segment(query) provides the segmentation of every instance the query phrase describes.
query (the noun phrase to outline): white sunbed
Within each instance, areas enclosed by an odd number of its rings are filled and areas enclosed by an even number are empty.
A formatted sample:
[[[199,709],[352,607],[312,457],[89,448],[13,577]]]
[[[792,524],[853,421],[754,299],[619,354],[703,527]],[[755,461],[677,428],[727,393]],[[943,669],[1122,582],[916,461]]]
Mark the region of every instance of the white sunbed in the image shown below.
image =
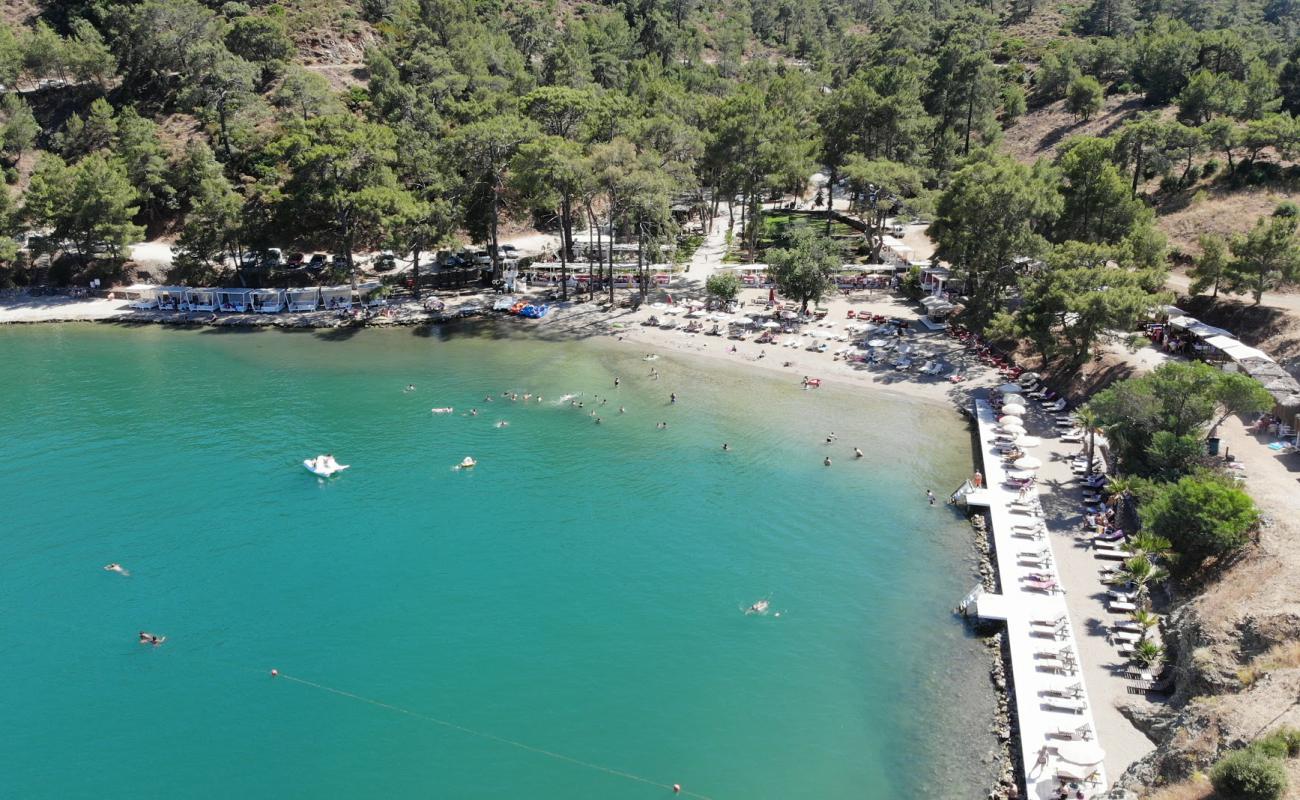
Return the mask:
[[[1042,619],[1030,620],[1030,625],[1034,626],[1049,627],[1053,628],[1065,625],[1068,621],[1066,615],[1062,615],[1054,619]]]
[[[1076,728],[1058,728],[1054,735],[1055,738],[1071,740],[1090,740],[1093,738],[1091,726],[1085,724]]]
[[[1108,609],[1113,613],[1122,612],[1133,612],[1137,610],[1137,606],[1135,604],[1128,602],[1115,600],[1111,600],[1108,605]]]
[[[1119,631],[1113,631],[1110,636],[1112,642],[1127,642],[1136,644],[1144,639],[1144,634],[1139,632],[1121,630]]]
[[[1083,691],[1083,687],[1081,683],[1076,682],[1068,684],[1056,684],[1050,685],[1039,693],[1041,694],[1054,697],[1069,698],[1077,698],[1081,696]]]
[[[1120,550],[1094,550],[1094,557],[1098,559],[1117,561],[1124,561],[1131,557],[1130,553]]]
[[[1063,697],[1048,697],[1043,700],[1042,705],[1047,708],[1079,714],[1086,712],[1088,707],[1086,701],[1081,698]]]

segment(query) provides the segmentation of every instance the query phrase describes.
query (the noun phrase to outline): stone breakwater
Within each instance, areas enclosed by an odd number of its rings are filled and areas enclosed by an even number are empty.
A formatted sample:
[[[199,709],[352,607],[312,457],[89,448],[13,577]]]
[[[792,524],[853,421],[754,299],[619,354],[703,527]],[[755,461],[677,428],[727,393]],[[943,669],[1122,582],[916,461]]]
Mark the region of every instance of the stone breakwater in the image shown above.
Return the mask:
[[[996,764],[995,777],[987,796],[991,800],[1011,800],[1021,797],[1020,787],[1023,783],[1015,754],[1019,748],[1019,737],[1014,724],[1015,717],[1012,706],[1014,693],[1010,683],[1010,652],[1002,631],[998,630],[984,640],[991,657],[989,676],[997,694],[995,715],[990,729],[997,739],[997,746],[988,759]],[[969,517],[974,534],[973,541],[981,584],[986,591],[999,592],[997,572],[992,563],[992,546],[986,516],[978,513]],[[975,619],[967,619],[978,630],[986,630],[987,624]]]

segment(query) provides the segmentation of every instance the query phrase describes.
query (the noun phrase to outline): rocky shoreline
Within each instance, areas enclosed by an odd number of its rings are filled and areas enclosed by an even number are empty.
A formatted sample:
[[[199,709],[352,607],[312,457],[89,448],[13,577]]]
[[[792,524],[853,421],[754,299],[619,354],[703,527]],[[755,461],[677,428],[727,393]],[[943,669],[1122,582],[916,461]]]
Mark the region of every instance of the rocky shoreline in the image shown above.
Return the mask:
[[[967,621],[977,633],[993,632],[983,641],[991,657],[989,678],[996,691],[996,709],[990,729],[997,739],[997,748],[993,755],[996,776],[987,794],[988,800],[1013,800],[1022,796],[1023,776],[1015,754],[1019,747],[1019,733],[1016,729],[1010,673],[1010,652],[1000,625],[993,625],[968,616]],[[995,592],[999,590],[997,572],[992,563],[992,543],[986,515],[976,512],[969,518],[974,535],[972,539],[980,582],[986,591]]]

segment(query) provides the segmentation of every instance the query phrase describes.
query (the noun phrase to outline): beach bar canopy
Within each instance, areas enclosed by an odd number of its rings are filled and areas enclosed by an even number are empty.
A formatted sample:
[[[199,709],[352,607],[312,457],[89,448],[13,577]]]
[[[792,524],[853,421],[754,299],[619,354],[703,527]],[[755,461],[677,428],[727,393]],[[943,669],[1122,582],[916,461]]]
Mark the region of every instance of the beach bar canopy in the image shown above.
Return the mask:
[[[298,289],[290,289],[286,291],[286,300],[289,311],[314,311],[320,306],[320,291],[318,287]]]
[[[352,308],[352,290],[350,286],[338,286],[336,287],[321,287],[320,292],[320,299],[322,307],[328,310],[341,309],[346,310]]]
[[[251,289],[233,289],[227,288],[218,290],[217,295],[218,308],[222,311],[243,313],[251,309]]]
[[[185,291],[185,300],[191,310],[196,311],[213,311],[217,310],[217,290],[209,288],[193,288]]]
[[[282,311],[286,308],[285,294],[282,290],[270,289],[251,290],[249,297],[252,311],[259,313],[276,313]]]

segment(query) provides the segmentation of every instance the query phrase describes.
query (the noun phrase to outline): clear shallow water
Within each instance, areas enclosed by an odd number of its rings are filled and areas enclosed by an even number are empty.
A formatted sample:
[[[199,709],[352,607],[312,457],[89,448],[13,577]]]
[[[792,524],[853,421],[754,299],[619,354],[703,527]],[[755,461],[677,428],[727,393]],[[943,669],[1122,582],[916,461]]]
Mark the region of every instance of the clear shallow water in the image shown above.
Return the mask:
[[[665,797],[666,790],[520,749],[266,674],[274,666],[284,673],[715,798],[974,798],[986,784],[992,698],[980,649],[947,614],[971,583],[966,527],[945,509],[926,506],[924,488],[944,496],[969,470],[969,437],[952,413],[910,403],[821,390],[660,359],[658,383],[636,354],[611,343],[561,344],[479,336],[448,339],[409,330],[335,335],[306,332],[224,333],[80,326],[0,329],[0,499],[0,633],[9,645],[0,665],[0,703],[9,735],[0,755],[6,797]],[[323,451],[354,467],[332,482],[318,482],[298,462]],[[544,404],[482,403],[505,390],[541,392]],[[597,426],[587,414],[618,374],[623,384]],[[746,617],[739,609],[768,594],[782,617]],[[169,636],[162,649],[137,645],[140,629]],[[821,465],[827,431],[839,433],[830,470]],[[555,402],[565,392],[585,392],[583,411]],[[450,469],[466,454],[480,459],[472,473]],[[111,560],[126,565],[130,578],[102,571]]]

